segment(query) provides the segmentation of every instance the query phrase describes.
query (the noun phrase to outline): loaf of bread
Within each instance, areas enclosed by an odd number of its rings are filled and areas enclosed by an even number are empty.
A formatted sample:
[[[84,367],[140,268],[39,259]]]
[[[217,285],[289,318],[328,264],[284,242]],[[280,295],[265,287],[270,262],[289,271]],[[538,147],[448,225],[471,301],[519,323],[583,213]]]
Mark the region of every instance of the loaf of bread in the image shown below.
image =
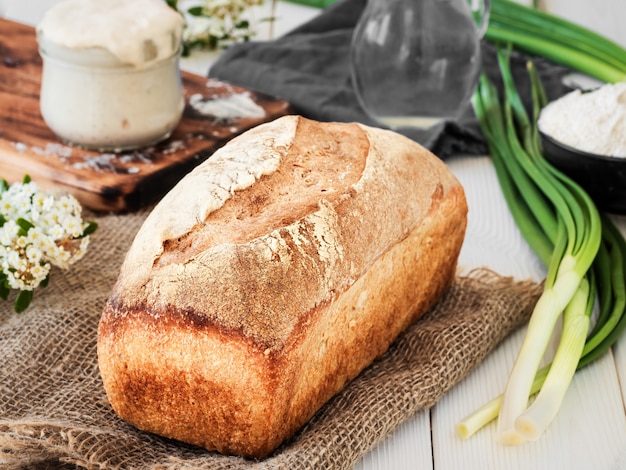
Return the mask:
[[[321,123],[289,115],[256,127],[232,140],[181,180],[149,214],[128,252],[98,327],[98,354],[101,377],[113,410],[124,420],[142,430],[223,453],[255,458],[266,457],[292,436],[334,395],[385,351],[400,334],[440,299],[455,275],[458,256],[464,238],[467,210],[463,189],[446,165],[423,147],[395,133],[354,123]]]

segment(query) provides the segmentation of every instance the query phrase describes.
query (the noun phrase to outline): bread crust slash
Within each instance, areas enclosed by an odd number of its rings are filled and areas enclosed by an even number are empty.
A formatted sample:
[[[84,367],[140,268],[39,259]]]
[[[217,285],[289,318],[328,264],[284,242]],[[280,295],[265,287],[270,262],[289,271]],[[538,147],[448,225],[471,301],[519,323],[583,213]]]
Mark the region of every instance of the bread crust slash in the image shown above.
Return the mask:
[[[442,161],[417,144],[392,132],[352,123],[321,123],[290,115],[259,126],[239,136],[186,176],[152,211],[130,247],[117,282],[104,309],[98,330],[98,356],[101,375],[110,403],[120,417],[140,429],[227,454],[256,458],[266,457],[299,430],[333,395],[388,349],[397,336],[438,301],[452,281],[465,232],[467,209],[463,188]]]

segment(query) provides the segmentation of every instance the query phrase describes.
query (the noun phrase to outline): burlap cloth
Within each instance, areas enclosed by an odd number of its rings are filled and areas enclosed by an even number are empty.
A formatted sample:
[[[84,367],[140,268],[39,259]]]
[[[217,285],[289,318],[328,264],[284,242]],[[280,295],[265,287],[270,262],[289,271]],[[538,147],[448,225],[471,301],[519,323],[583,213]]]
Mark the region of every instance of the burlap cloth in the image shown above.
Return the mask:
[[[93,237],[87,256],[68,272],[53,271],[49,287],[37,292],[29,310],[22,314],[14,314],[10,302],[0,303],[0,468],[61,468],[180,469],[189,468],[234,469],[299,468],[340,469],[353,467],[359,458],[401,423],[421,409],[432,406],[449,389],[463,378],[509,333],[525,321],[539,292],[538,284],[517,282],[488,272],[459,278],[439,305],[398,340],[384,357],[367,369],[340,394],[330,401],[294,438],[265,461],[248,461],[234,457],[227,457],[137,431],[117,418],[109,405],[99,377],[96,352],[96,333],[102,307],[115,281],[125,252],[146,215],[144,211],[133,215],[108,215],[96,217],[101,227]]]

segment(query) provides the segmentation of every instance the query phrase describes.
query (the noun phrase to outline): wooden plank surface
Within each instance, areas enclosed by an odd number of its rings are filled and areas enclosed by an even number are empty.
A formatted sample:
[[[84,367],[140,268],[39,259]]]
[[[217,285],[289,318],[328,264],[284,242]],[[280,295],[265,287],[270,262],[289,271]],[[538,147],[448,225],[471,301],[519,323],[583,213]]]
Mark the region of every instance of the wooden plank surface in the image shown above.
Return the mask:
[[[292,112],[288,102],[183,71],[183,83],[186,105],[182,120],[170,138],[157,145],[118,154],[90,151],[63,144],[45,124],[39,110],[39,95],[42,63],[37,49],[34,28],[0,18],[0,152],[0,176],[10,181],[21,180],[26,172],[42,187],[58,188],[72,193],[88,208],[100,211],[131,211],[155,201],[166,192],[185,174],[233,137],[254,126]],[[224,119],[215,114],[203,114],[188,101],[193,95],[203,103],[219,100],[239,104],[240,114]],[[256,111],[250,114],[241,103],[250,105]]]
[[[433,470],[432,452],[430,431],[431,413],[429,409],[419,411],[416,416],[403,423],[360,461],[356,466],[356,470],[369,470],[408,469]]]

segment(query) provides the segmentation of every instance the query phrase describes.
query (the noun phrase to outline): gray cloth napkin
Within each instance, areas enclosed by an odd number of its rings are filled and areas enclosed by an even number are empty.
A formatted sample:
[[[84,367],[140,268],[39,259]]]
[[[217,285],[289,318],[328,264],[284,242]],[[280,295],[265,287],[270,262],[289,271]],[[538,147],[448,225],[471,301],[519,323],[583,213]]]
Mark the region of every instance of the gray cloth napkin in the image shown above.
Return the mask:
[[[289,101],[297,112],[308,118],[324,121],[358,122],[379,127],[361,108],[352,87],[349,60],[350,43],[353,31],[368,0],[340,0],[325,9],[315,18],[276,40],[239,43],[229,47],[210,69],[209,76]],[[424,134],[418,131],[406,132],[407,136],[425,145],[442,159],[455,154],[474,155],[483,155],[487,153],[487,147],[472,108],[469,104],[457,121],[444,123],[431,140],[424,141]],[[535,62],[549,99],[560,97],[570,89],[561,80],[571,71],[537,58]],[[529,105],[530,97],[530,88],[526,70],[526,63],[529,57],[515,52],[512,59],[512,68],[522,95]],[[482,45],[483,70],[499,85],[500,76],[495,55],[497,47],[483,40]]]

